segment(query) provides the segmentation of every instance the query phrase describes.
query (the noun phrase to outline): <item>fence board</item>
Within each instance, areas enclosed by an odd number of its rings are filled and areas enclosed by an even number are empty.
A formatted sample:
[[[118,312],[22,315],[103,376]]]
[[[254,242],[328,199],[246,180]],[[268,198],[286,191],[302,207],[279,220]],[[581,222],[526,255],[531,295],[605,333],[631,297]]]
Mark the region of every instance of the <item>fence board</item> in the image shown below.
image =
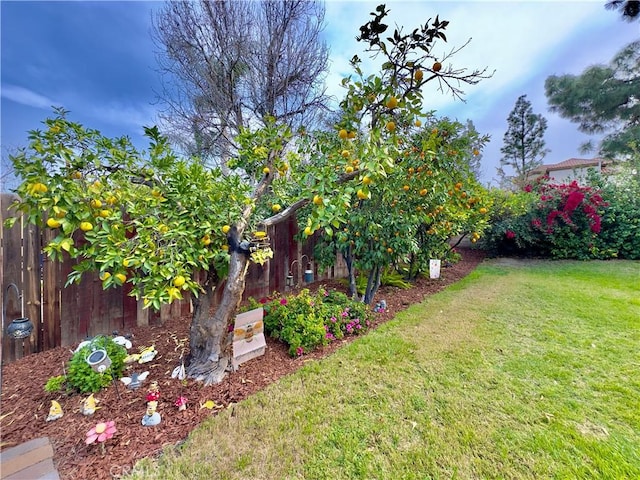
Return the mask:
[[[23,259],[23,272],[24,300],[25,316],[31,319],[34,325],[34,330],[32,338],[35,351],[41,351],[43,342],[44,332],[41,313],[41,269],[40,265],[41,251],[41,240],[40,229],[34,225],[27,224],[24,228],[23,248],[24,252]]]
[[[12,202],[18,197],[13,194],[4,194],[0,195],[0,222],[2,222],[2,232],[0,236],[0,241],[2,248],[2,291],[0,298],[3,307],[2,330],[2,350],[1,354],[3,362],[20,358],[36,350],[38,333],[36,327],[30,337],[22,340],[14,340],[6,336],[6,329],[9,323],[14,319],[27,316],[27,309],[23,309],[23,304],[26,305],[29,297],[29,292],[25,292],[25,270],[26,264],[23,260],[24,251],[23,246],[23,238],[28,230],[21,220],[17,221],[13,228],[9,229],[4,227],[4,219],[16,216],[9,208]],[[38,325],[39,318],[32,318],[34,325]],[[16,288],[10,287],[15,284]]]

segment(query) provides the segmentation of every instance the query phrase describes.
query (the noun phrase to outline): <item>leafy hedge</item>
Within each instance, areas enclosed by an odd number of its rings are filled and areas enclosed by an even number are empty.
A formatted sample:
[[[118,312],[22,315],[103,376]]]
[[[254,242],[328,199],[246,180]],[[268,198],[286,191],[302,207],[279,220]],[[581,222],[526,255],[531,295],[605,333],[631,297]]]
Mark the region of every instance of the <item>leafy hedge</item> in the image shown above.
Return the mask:
[[[491,227],[479,245],[493,255],[511,255],[536,256],[560,259],[602,259],[613,258],[640,259],[640,187],[638,158],[619,166],[616,175],[606,179],[591,173],[586,187],[574,182],[562,184],[550,184],[544,178],[532,185],[527,186],[523,192],[511,193],[494,191],[494,210],[492,214]]]

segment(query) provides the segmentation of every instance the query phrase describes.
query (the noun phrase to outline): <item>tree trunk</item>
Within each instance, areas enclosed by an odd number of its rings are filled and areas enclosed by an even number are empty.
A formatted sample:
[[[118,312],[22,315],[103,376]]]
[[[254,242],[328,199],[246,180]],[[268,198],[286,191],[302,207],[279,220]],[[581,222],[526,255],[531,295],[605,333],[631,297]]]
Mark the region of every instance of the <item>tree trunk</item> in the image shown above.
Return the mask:
[[[380,266],[374,266],[369,274],[368,279],[366,290],[363,299],[363,303],[369,305],[372,303],[375,296],[380,285],[382,269]]]
[[[209,385],[221,382],[231,368],[232,353],[232,332],[236,309],[241,301],[245,286],[246,273],[249,263],[247,255],[234,250],[230,256],[229,270],[220,304],[212,317],[209,312],[215,290],[214,285],[209,284],[205,286],[205,293],[200,296],[193,314],[190,335],[190,362],[187,368],[188,376]]]
[[[341,252],[345,261],[348,272],[349,288],[348,292],[351,299],[356,299],[358,295],[357,288],[356,278],[355,273],[355,269],[353,265],[354,261],[353,256],[351,253],[351,247],[346,250]]]

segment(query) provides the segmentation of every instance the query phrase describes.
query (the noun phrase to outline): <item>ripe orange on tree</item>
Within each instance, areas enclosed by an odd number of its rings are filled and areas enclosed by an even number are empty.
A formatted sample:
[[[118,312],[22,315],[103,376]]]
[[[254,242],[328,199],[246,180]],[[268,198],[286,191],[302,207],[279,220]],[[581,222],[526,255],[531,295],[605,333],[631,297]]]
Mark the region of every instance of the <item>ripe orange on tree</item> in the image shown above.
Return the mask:
[[[395,96],[391,96],[387,101],[386,104],[387,108],[392,109],[396,108],[398,105],[398,101],[396,97]]]
[[[60,227],[61,223],[57,220],[54,218],[49,218],[46,223],[47,223],[47,226],[51,228],[56,228]]]

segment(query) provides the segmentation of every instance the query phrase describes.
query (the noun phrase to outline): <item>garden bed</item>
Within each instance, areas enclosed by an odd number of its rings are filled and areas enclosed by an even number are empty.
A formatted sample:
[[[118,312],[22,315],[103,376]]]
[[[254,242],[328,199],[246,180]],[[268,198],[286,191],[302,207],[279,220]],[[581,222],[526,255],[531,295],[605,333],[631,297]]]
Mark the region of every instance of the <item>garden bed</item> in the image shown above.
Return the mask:
[[[207,387],[189,380],[184,383],[171,378],[171,372],[178,364],[183,345],[188,345],[189,318],[174,318],[162,326],[140,328],[128,333],[132,333],[133,353],[141,346],[155,345],[158,354],[152,362],[137,366],[136,371],[150,371],[149,377],[138,390],[128,390],[120,383],[116,389],[113,385],[95,395],[101,408],[92,416],[84,416],[80,412],[85,395],[48,394],[43,388],[50,376],[61,375],[71,354],[68,348],[58,348],[24,358],[3,367],[0,420],[1,444],[3,449],[38,437],[49,436],[54,449],[54,462],[62,480],[84,478],[105,479],[116,478],[130,470],[138,459],[156,454],[165,446],[178,444],[203,420],[232,403],[236,403],[304,365],[308,361],[324,357],[356,337],[347,337],[311,353],[295,358],[289,356],[285,345],[268,338],[265,355],[241,365],[239,371],[230,375],[220,384]],[[438,280],[420,279],[411,289],[403,290],[391,287],[382,287],[376,296],[377,300],[385,299],[388,307],[386,312],[373,314],[373,327],[392,318],[397,312],[461,279],[474,269],[485,258],[481,251],[462,249],[462,261],[443,270]],[[160,392],[158,411],[162,416],[161,424],[154,427],[141,426],[141,421],[146,409],[145,395],[152,379],[158,381]],[[104,453],[99,444],[85,445],[85,433],[101,420],[115,420],[117,434],[106,442]],[[64,411],[64,417],[52,422],[45,422],[52,400],[58,400]],[[180,395],[188,398],[188,408],[180,412],[173,404]],[[318,282],[314,287],[324,286],[345,291],[340,283]],[[201,408],[209,399],[216,403],[212,409]]]

